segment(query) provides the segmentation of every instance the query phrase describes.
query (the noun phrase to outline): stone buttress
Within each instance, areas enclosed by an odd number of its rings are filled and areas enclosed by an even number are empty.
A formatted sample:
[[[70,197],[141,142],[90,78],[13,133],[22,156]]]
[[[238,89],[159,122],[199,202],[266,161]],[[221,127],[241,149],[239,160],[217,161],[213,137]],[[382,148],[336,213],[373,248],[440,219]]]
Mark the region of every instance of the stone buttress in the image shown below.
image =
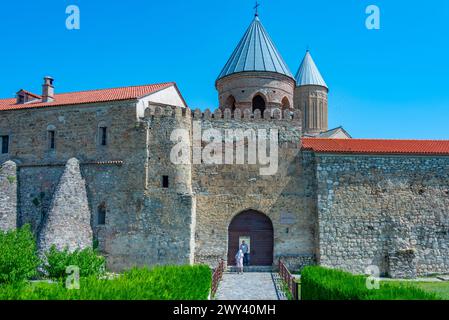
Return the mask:
[[[85,181],[81,174],[79,161],[72,157],[67,163],[63,174],[55,191],[49,212],[45,218],[43,226],[39,236],[38,245],[40,252],[45,252],[54,245],[59,249],[67,248],[71,251],[91,247],[93,242],[91,223],[91,215],[88,204]]]

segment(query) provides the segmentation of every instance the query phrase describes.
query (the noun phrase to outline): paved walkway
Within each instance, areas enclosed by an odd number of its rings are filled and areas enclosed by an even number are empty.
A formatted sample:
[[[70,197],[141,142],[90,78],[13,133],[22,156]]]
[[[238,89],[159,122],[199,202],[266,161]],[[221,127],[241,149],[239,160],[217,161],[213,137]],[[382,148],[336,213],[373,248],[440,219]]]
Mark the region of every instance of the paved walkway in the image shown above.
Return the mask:
[[[230,273],[224,273],[223,278],[219,285],[215,298],[215,300],[279,300],[271,273],[265,273],[249,272],[244,274]]]

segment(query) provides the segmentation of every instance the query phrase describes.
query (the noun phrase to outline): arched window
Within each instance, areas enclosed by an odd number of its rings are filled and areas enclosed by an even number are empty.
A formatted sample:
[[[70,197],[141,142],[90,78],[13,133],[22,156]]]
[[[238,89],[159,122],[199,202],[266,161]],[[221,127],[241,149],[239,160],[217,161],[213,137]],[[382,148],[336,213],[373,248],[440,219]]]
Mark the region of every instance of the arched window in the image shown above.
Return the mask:
[[[282,100],[281,105],[283,110],[284,109],[289,109],[290,107],[290,103],[287,97],[284,97]]]
[[[235,111],[236,107],[236,101],[234,97],[235,96],[230,95],[227,99],[225,104],[225,108],[229,108],[232,112],[233,113]]]
[[[253,112],[256,110],[260,110],[262,117],[266,108],[266,104],[264,99],[262,96],[258,95],[256,95],[253,99],[252,104],[252,108]]]

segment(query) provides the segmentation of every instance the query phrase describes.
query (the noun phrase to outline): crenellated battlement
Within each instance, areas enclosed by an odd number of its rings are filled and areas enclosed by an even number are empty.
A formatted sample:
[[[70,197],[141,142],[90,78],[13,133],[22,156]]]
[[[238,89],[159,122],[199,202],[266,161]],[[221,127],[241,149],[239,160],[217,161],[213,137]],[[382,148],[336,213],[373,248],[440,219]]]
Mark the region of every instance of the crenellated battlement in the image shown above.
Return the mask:
[[[258,120],[277,120],[296,121],[300,121],[301,116],[299,111],[295,110],[296,111],[287,110],[281,111],[283,110],[277,108],[269,110],[267,109],[263,114],[258,110],[253,111],[249,108],[243,110],[243,112],[239,109],[237,109],[233,112],[228,108],[223,111],[220,109],[216,109],[213,113],[210,109],[206,109],[203,113],[200,109],[195,109],[193,113],[193,119],[214,120],[241,120],[245,121]]]
[[[145,109],[144,116],[146,118],[153,117],[151,116],[158,117],[162,117],[183,118],[191,118],[191,111],[189,108],[185,108],[177,106],[166,105],[160,104],[154,104],[150,103],[148,108]]]
[[[264,121],[271,120],[278,120],[293,121],[297,122],[301,121],[301,112],[298,110],[290,111],[292,110],[283,110],[276,108],[269,110],[267,109],[263,114],[258,110],[253,111],[249,108],[242,111],[238,108],[233,112],[228,108],[223,111],[218,108],[213,111],[209,109],[202,111],[198,108],[192,111],[188,108],[184,108],[175,106],[150,104],[150,105],[145,111],[144,118],[155,117],[191,118],[193,120],[230,120],[255,121],[260,120]]]

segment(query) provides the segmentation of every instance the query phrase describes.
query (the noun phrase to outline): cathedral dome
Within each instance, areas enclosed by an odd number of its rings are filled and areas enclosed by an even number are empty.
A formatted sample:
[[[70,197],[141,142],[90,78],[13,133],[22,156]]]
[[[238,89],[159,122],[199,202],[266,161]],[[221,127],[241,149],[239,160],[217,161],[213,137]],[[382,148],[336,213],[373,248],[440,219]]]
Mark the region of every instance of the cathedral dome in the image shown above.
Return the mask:
[[[254,19],[242,38],[220,74],[216,82],[216,87],[219,94],[219,105],[221,109],[242,110],[249,109],[253,111],[259,110],[262,116],[265,110],[282,109],[293,109],[293,96],[295,85],[295,79],[284,61],[275,46],[256,14]]]
[[[256,15],[254,19],[221,72],[217,80],[236,73],[252,71],[264,72],[272,72],[282,74],[291,78],[294,78],[288,67],[281,56],[270,37],[263,26],[258,16]]]

